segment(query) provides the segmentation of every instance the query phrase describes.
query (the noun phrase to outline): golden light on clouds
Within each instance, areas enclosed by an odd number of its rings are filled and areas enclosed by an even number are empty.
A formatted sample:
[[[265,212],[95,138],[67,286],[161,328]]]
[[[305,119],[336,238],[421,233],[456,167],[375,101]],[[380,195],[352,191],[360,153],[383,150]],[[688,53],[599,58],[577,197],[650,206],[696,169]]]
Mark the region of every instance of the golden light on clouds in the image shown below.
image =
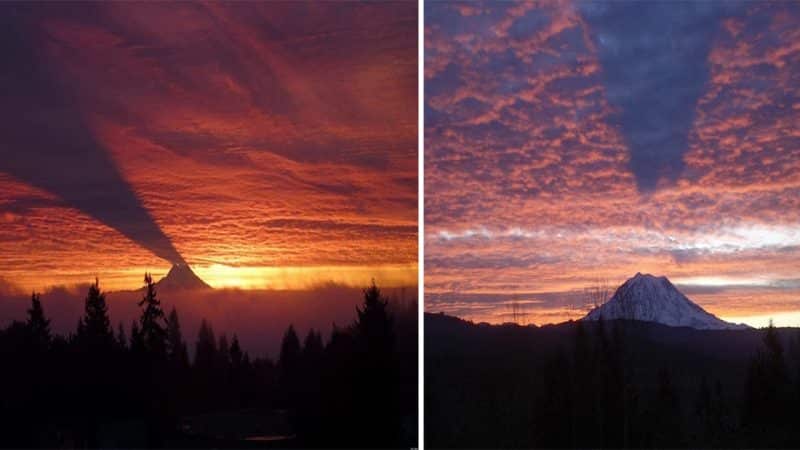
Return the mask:
[[[417,238],[417,5],[403,2],[338,4],[281,2],[225,4],[98,3],[81,5],[76,11],[56,6],[18,11],[24,18],[8,36],[21,50],[21,64],[7,64],[9,88],[21,93],[5,102],[0,112],[10,128],[24,131],[4,137],[0,170],[0,277],[19,291],[86,283],[98,276],[106,290],[138,289],[147,270],[160,279],[174,262],[154,256],[154,247],[175,246],[160,255],[178,254],[211,286],[250,289],[300,289],[327,282],[363,286],[373,277],[389,285],[416,284]],[[25,117],[43,117],[57,124],[46,133]],[[123,208],[115,200],[116,192],[128,194]]]
[[[218,264],[208,266],[194,266],[193,271],[214,288],[233,288],[283,290],[299,290],[310,289],[329,283],[353,287],[367,286],[373,278],[380,286],[391,287],[411,286],[417,284],[417,264],[370,266],[320,266],[298,267],[235,267]]]

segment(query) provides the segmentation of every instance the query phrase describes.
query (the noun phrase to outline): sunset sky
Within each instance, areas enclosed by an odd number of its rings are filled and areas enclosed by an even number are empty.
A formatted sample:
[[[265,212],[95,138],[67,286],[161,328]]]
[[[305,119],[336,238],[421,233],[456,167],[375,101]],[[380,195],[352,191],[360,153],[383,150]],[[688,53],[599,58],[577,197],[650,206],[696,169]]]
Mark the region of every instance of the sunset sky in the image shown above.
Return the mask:
[[[557,322],[585,314],[587,305],[581,291],[604,279],[615,287],[638,272],[665,275],[693,300],[723,319],[763,326],[770,317],[779,325],[800,325],[800,119],[800,3],[667,2],[605,2],[483,3],[427,2],[425,13],[425,264],[426,310],[446,312],[477,321],[502,322],[510,320],[512,301],[527,311],[526,321],[539,324]]]
[[[384,285],[417,284],[417,7],[415,2],[343,3],[108,3],[0,5],[0,47],[2,51],[0,123],[0,287],[27,291],[88,282],[98,275],[105,290],[139,288],[145,269],[158,278],[175,262],[187,261],[199,276],[215,287],[296,289],[330,281],[363,287],[372,276]]]

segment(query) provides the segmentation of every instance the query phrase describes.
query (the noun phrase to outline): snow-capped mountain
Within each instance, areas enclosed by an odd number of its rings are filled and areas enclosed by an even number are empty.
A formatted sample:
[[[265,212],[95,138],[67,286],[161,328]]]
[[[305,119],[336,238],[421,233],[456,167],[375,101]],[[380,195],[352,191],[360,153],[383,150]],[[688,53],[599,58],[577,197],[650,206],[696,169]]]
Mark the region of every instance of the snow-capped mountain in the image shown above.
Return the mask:
[[[180,264],[175,264],[166,275],[156,283],[156,287],[160,290],[164,291],[179,290],[203,290],[212,288],[195,274],[188,265]]]
[[[747,329],[748,325],[728,323],[709,313],[686,297],[665,277],[658,277],[648,274],[637,273],[634,277],[629,279],[619,287],[609,301],[589,312],[582,320],[597,320],[601,317],[605,320],[625,319],[654,322],[670,326],[681,327],[689,327],[697,329]]]

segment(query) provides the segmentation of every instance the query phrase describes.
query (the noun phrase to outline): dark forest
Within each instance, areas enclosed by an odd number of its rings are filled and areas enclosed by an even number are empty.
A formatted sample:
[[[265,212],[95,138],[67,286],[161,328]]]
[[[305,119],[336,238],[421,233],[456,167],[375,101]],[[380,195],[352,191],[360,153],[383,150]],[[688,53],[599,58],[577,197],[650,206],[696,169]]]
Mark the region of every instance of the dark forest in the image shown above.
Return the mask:
[[[178,310],[164,311],[153,280],[146,274],[138,321],[112,327],[104,294],[96,280],[86,294],[84,315],[67,337],[53,334],[38,294],[33,293],[27,318],[0,330],[0,354],[4,363],[0,376],[0,425],[0,447],[414,447],[417,441],[417,332],[416,305],[387,299],[374,283],[364,290],[363,304],[354,311],[354,321],[346,326],[333,325],[327,336],[314,329],[300,337],[291,325],[286,329],[277,359],[253,357],[241,347],[236,335],[216,334],[211,323],[204,320],[193,343],[182,335]]]
[[[513,325],[475,324],[444,315],[426,314],[425,371],[426,387],[425,396],[426,445],[430,447],[509,448],[800,448],[800,412],[800,329],[770,327],[758,330],[698,330],[632,321],[571,322],[538,328]]]

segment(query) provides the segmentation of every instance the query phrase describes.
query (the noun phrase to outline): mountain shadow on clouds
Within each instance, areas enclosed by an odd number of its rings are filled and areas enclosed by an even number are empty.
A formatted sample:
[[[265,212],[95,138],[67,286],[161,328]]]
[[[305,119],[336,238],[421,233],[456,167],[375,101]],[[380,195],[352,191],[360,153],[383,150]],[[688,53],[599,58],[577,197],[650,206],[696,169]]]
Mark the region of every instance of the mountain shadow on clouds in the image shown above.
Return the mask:
[[[683,158],[688,146],[688,136],[693,124],[697,101],[705,90],[709,75],[707,59],[715,32],[721,19],[739,7],[734,2],[581,2],[578,7],[587,23],[598,52],[608,101],[617,112],[615,125],[619,125],[630,151],[630,168],[634,174],[639,191],[645,193],[654,191],[660,182],[673,182],[683,174],[685,164]]]
[[[0,19],[0,87],[3,91],[3,101],[0,105],[0,170],[19,180],[54,194],[67,206],[72,207],[114,229],[159,257],[176,264],[186,263],[169,238],[165,235],[121,173],[106,149],[96,140],[79,107],[79,99],[45,58],[43,49],[47,38],[40,26],[41,19],[23,7],[5,7]]]

